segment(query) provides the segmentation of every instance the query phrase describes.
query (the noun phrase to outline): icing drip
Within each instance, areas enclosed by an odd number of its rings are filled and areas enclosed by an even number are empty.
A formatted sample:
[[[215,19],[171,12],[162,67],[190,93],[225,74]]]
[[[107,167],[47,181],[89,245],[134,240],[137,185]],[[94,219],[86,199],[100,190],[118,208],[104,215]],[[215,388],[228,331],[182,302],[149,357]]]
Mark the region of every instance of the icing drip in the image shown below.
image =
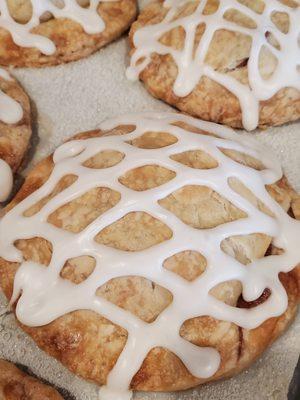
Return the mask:
[[[3,202],[7,200],[12,190],[13,184],[13,176],[12,171],[10,167],[4,160],[0,159],[0,202]]]
[[[266,0],[263,14],[258,14],[236,0],[222,0],[217,11],[210,15],[202,15],[207,1],[200,1],[198,7],[191,15],[173,20],[180,7],[189,1],[179,0],[166,0],[163,5],[169,9],[162,22],[140,28],[134,35],[133,39],[135,50],[132,56],[131,64],[127,71],[127,77],[132,80],[138,79],[139,75],[151,61],[151,54],[156,53],[161,55],[170,54],[178,67],[178,74],[173,89],[174,93],[180,97],[187,96],[192,92],[203,76],[208,77],[226,88],[238,98],[242,111],[243,126],[248,130],[254,130],[259,124],[259,102],[268,100],[283,88],[292,87],[300,90],[300,45],[299,41],[300,29],[300,8],[291,8],[276,0]],[[249,85],[244,85],[231,76],[217,71],[207,64],[205,60],[215,32],[222,29],[242,33],[252,38],[252,42],[248,65],[248,73]],[[278,64],[276,70],[270,78],[263,79],[259,70],[259,57],[264,46],[276,57]],[[178,27],[184,28],[186,35],[183,50],[170,48],[159,41],[164,34]],[[224,19],[224,13],[233,9],[254,20],[257,26],[254,30],[244,27]],[[290,23],[289,31],[285,34],[280,31],[272,21],[271,17],[274,12],[286,13],[289,17]],[[194,56],[194,44],[197,27],[201,24],[205,24],[205,30]],[[269,32],[275,37],[280,46],[280,51],[271,45],[267,39]]]
[[[5,93],[0,90],[0,121],[1,121],[7,124],[14,124],[18,122],[22,119],[23,115],[23,110],[20,104]],[[10,194],[12,189],[13,183],[13,175],[10,167],[4,160],[0,159],[0,202],[6,201]],[[4,69],[0,68],[0,78],[4,79],[8,81],[12,81],[12,79],[8,72]]]
[[[164,347],[177,354],[194,376],[204,378],[212,376],[219,367],[220,357],[216,349],[196,346],[185,340],[179,334],[180,326],[189,318],[208,315],[214,318],[231,322],[248,329],[254,329],[269,318],[281,315],[287,309],[287,295],[278,277],[279,272],[288,272],[300,261],[299,244],[300,224],[289,216],[267,192],[265,185],[273,183],[282,177],[282,171],[269,151],[249,138],[237,135],[229,128],[177,114],[150,114],[129,115],[105,122],[100,127],[105,131],[121,125],[132,125],[136,127],[131,133],[121,136],[106,136],[84,140],[76,140],[63,144],[54,154],[54,169],[48,181],[40,188],[6,214],[0,224],[0,256],[7,260],[21,263],[15,278],[12,304],[20,297],[16,309],[17,318],[25,325],[34,326],[44,325],[67,313],[80,309],[92,310],[128,331],[128,340],[115,366],[109,375],[106,386],[100,390],[100,399],[105,400],[126,400],[130,398],[129,388],[132,379],[150,350],[156,347]],[[210,187],[249,216],[211,229],[196,229],[184,223],[173,214],[160,206],[158,201],[186,185],[204,185]],[[138,276],[143,277],[169,290],[173,295],[173,302],[151,323],[147,323],[125,310],[96,295],[96,290],[111,279],[125,276]],[[142,251],[128,252],[114,249],[97,243],[94,238],[101,230],[133,211],[145,212],[168,225],[174,234],[171,239]],[[48,216],[60,207],[96,187],[110,188],[122,194],[119,203],[95,220],[78,234],[71,233],[47,223]],[[255,260],[246,267],[222,251],[220,245],[223,239],[235,235],[244,235],[253,233],[263,233],[274,237],[274,244],[284,250],[283,254]],[[175,172],[176,177],[162,186],[140,192],[134,191],[122,185],[117,179],[128,170],[150,164],[159,165]],[[179,252],[192,249],[199,251],[207,260],[207,270],[197,279],[190,283],[163,267],[164,260]],[[208,292],[219,283],[237,279],[243,284],[243,295],[246,301],[252,301],[260,297],[265,288],[269,288],[272,294],[265,302],[252,309],[235,308],[218,300]],[[15,240],[40,236],[52,243],[53,251],[51,262],[47,268],[31,261],[24,261],[21,254],[14,246]],[[77,285],[61,278],[60,273],[66,261],[84,255],[94,257],[97,266],[89,278]],[[184,151],[201,149],[212,156],[218,163],[218,167],[208,170],[194,169],[172,160],[170,156]],[[152,150],[137,148],[127,143],[141,136],[146,132],[167,132],[179,139],[176,143],[166,147]],[[86,161],[100,152],[113,149],[124,154],[124,159],[113,167],[102,169],[93,169],[82,166]],[[260,211],[246,199],[230,188],[227,180],[231,177],[237,177],[273,212],[273,218]],[[52,199],[36,214],[25,218],[24,212],[53,191],[60,179],[68,174],[77,175],[77,181]],[[237,163],[220,151],[219,147],[238,151],[264,161],[265,168],[262,172]],[[174,125],[177,121],[182,121],[207,132],[211,132],[220,137],[196,134]]]
[[[9,11],[6,0],[0,1],[0,26],[9,31],[15,43],[22,47],[32,47],[36,48],[46,55],[54,54],[56,49],[54,42],[49,39],[40,35],[31,33],[32,29],[36,27],[40,24],[40,20],[46,13],[50,13],[56,18],[67,18],[77,22],[81,25],[86,33],[91,34],[97,34],[105,31],[105,24],[97,10],[100,2],[113,2],[118,0],[91,0],[88,7],[84,7],[78,4],[77,0],[31,0],[32,8],[32,17],[27,23],[23,24],[14,20]]]
[[[20,121],[21,120],[23,116],[23,112],[22,108],[19,103],[0,90],[0,121],[2,121],[7,124],[14,124]],[[9,74],[5,69],[0,68],[0,78],[4,79],[8,81],[12,81],[12,79]]]

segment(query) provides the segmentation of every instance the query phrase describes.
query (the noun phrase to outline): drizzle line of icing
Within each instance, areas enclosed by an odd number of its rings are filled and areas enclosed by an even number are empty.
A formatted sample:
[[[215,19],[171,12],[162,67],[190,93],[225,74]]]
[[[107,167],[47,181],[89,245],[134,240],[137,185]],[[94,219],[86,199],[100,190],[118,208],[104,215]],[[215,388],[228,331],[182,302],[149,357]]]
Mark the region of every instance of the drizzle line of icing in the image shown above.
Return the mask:
[[[5,93],[0,90],[0,121],[1,121],[7,124],[14,124],[18,122],[22,119],[23,115],[23,110],[20,104]],[[10,167],[4,160],[0,159],[0,202],[4,202],[8,197],[11,192],[13,184],[13,175]],[[12,81],[12,79],[8,72],[4,69],[0,67],[0,78],[8,81]]]
[[[173,20],[177,12],[184,3],[189,3],[185,0],[166,0],[163,5],[169,9],[163,21],[156,24],[145,26],[136,31],[133,38],[135,49],[131,59],[131,64],[127,71],[127,77],[132,80],[137,80],[140,74],[151,61],[151,55],[155,53],[160,55],[171,54],[178,68],[178,74],[173,89],[174,93],[180,97],[187,96],[192,92],[203,76],[208,77],[226,88],[238,98],[242,111],[243,125],[248,130],[254,130],[259,124],[259,102],[269,99],[283,88],[292,87],[300,90],[300,47],[299,43],[300,27],[300,8],[291,8],[276,0],[266,0],[263,14],[258,14],[236,0],[222,0],[217,11],[210,15],[204,15],[203,11],[207,2],[200,0],[198,7],[191,15]],[[248,73],[249,85],[245,85],[230,76],[215,70],[205,62],[208,51],[215,32],[222,29],[242,33],[252,38],[251,50],[248,63]],[[259,71],[259,58],[261,51],[264,46],[277,58],[278,63],[275,73],[268,79],[263,79]],[[186,35],[183,50],[174,49],[161,43],[159,39],[166,33],[178,27],[184,28]],[[244,27],[224,19],[225,12],[233,9],[250,18],[257,24],[257,28],[253,29]],[[287,34],[282,33],[271,20],[273,12],[287,13],[290,20],[290,26]],[[197,27],[201,24],[205,24],[205,30],[194,56],[194,44]],[[268,32],[272,33],[280,45],[280,51],[269,44],[267,38]]]
[[[10,97],[6,94],[0,89],[0,121],[1,121],[7,124],[14,124],[20,121],[23,116],[23,112],[22,108],[19,103]],[[0,78],[1,78],[7,81],[12,81],[12,79],[8,72],[4,69],[0,67]]]
[[[6,201],[8,198],[12,190],[13,184],[13,175],[12,171],[10,167],[4,160],[0,159],[0,203]]]
[[[33,47],[39,49],[43,54],[48,55],[55,53],[56,49],[54,42],[48,38],[40,35],[31,33],[32,29],[40,24],[40,20],[46,13],[50,13],[56,18],[67,18],[77,22],[81,25],[86,33],[91,34],[102,33],[105,29],[105,23],[97,11],[100,2],[113,2],[118,0],[91,0],[88,7],[84,7],[78,4],[77,0],[58,0],[54,1],[48,0],[30,0],[32,5],[32,18],[25,24],[19,23],[13,19],[9,11],[6,0],[0,1],[0,26],[10,32],[15,43],[22,47]]]
[[[100,400],[130,400],[130,383],[149,351],[155,347],[164,347],[177,354],[194,376],[205,378],[212,376],[219,368],[220,356],[215,349],[198,347],[179,337],[180,326],[188,319],[199,316],[208,315],[221,320],[230,321],[242,327],[250,329],[255,328],[269,318],[281,315],[287,309],[287,295],[278,277],[279,272],[288,272],[300,261],[299,246],[300,223],[291,218],[267,192],[265,185],[276,182],[282,175],[281,168],[270,152],[253,140],[236,134],[229,128],[178,114],[168,113],[129,115],[105,122],[100,127],[105,131],[124,124],[136,126],[133,132],[122,136],[106,136],[68,142],[57,149],[53,158],[55,165],[49,180],[39,189],[6,214],[0,224],[0,255],[7,260],[21,263],[15,278],[14,291],[11,302],[15,302],[21,294],[16,309],[17,318],[26,325],[33,326],[44,325],[69,312],[85,309],[94,311],[128,331],[128,339],[126,345],[108,378],[107,385],[100,390]],[[173,214],[160,206],[157,201],[186,185],[204,185],[210,187],[246,213],[249,217],[208,229],[196,229],[184,223]],[[173,295],[173,302],[158,317],[155,321],[149,324],[95,294],[97,289],[111,279],[124,276],[141,276],[169,290]],[[96,243],[94,237],[104,228],[133,211],[146,212],[169,226],[173,232],[172,238],[160,244],[139,252],[125,252]],[[95,187],[107,187],[119,192],[122,198],[117,205],[103,214],[78,234],[71,233],[47,223],[47,217],[61,206],[75,199]],[[246,235],[253,233],[263,233],[273,237],[275,245],[283,249],[284,253],[278,256],[270,256],[254,261],[246,267],[222,251],[220,245],[223,239],[236,235]],[[122,185],[117,178],[131,169],[150,164],[158,165],[176,172],[176,177],[162,186],[141,192],[134,191]],[[190,283],[162,267],[164,260],[177,253],[186,250],[199,251],[207,260],[207,269],[199,278]],[[252,309],[241,309],[225,304],[209,294],[210,290],[220,283],[237,279],[243,284],[243,295],[247,302],[258,298],[266,287],[271,290],[271,295],[266,302]],[[22,254],[14,246],[15,240],[42,237],[52,243],[53,251],[50,265],[46,268],[36,263],[22,260]],[[96,261],[96,268],[89,278],[78,286],[59,277],[66,260],[83,255],[93,256]],[[198,149],[208,152],[218,163],[218,167],[208,170],[193,169],[171,159],[170,155]],[[127,143],[146,132],[167,132],[179,139],[176,143],[164,148],[150,150],[137,148]],[[84,162],[103,150],[115,150],[125,154],[124,160],[112,167],[98,170],[83,167]],[[78,176],[78,180],[51,200],[36,214],[31,217],[24,217],[23,213],[51,192],[62,177],[69,174]],[[270,209],[274,217],[269,216],[260,211],[246,199],[230,188],[227,180],[231,177],[238,178]],[[261,171],[239,164],[221,152],[219,147],[238,151],[264,161],[265,169]],[[220,137],[196,134],[174,125],[179,120]]]

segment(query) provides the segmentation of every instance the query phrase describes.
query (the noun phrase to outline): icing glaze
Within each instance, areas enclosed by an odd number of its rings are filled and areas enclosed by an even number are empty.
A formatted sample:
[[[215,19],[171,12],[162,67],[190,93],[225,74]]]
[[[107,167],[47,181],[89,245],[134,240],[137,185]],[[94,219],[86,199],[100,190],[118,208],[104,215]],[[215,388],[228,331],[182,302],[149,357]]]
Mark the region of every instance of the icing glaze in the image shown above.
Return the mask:
[[[32,29],[40,24],[40,20],[46,13],[50,13],[56,18],[68,18],[80,24],[86,33],[91,34],[102,33],[105,29],[105,23],[97,11],[100,2],[113,2],[119,0],[91,0],[88,7],[83,7],[75,0],[57,0],[53,1],[49,0],[31,0],[32,8],[32,17],[27,23],[23,24],[14,20],[9,11],[6,0],[0,1],[0,27],[9,31],[15,43],[22,47],[32,47],[36,48],[46,55],[50,55],[56,52],[56,48],[54,42],[47,37],[31,33]]]
[[[23,115],[23,110],[20,104],[5,93],[0,90],[0,121],[1,121],[7,124],[14,124],[18,122],[22,119]],[[0,202],[6,201],[8,197],[11,192],[13,184],[13,175],[10,167],[4,160],[0,159]],[[8,81],[12,81],[12,79],[8,72],[4,69],[0,67],[0,78]]]
[[[13,184],[13,175],[12,171],[10,167],[4,160],[0,159],[0,202],[3,202],[7,200],[12,190]]]
[[[267,192],[265,185],[273,183],[282,178],[282,170],[271,153],[252,139],[235,133],[229,128],[174,113],[150,113],[135,115],[128,115],[105,122],[99,127],[105,131],[121,125],[128,125],[136,127],[131,133],[121,136],[107,136],[67,142],[57,149],[53,156],[54,168],[47,182],[6,214],[0,224],[0,256],[7,260],[21,263],[15,278],[12,304],[19,298],[16,308],[16,316],[23,324],[31,326],[42,326],[69,312],[84,309],[94,311],[128,331],[128,340],[107,381],[100,391],[100,400],[130,400],[130,383],[150,350],[155,347],[164,347],[177,354],[194,376],[204,378],[212,376],[219,367],[220,357],[216,349],[196,346],[185,340],[179,335],[180,327],[186,320],[194,317],[208,315],[220,320],[230,321],[244,328],[253,329],[269,318],[281,315],[287,309],[287,294],[278,277],[279,272],[289,272],[300,260],[298,239],[300,232],[300,223],[291,218]],[[211,229],[196,229],[184,223],[173,214],[160,206],[158,201],[186,185],[204,185],[210,187],[249,216]],[[169,290],[173,295],[173,302],[150,324],[96,295],[96,290],[111,279],[124,276],[141,276]],[[99,244],[93,239],[101,230],[133,211],[145,212],[166,224],[173,232],[171,239],[142,251],[126,252]],[[81,232],[76,234],[60,229],[47,222],[48,216],[60,207],[96,187],[107,187],[122,194],[119,203],[96,219]],[[246,266],[223,252],[220,246],[223,239],[236,235],[246,235],[253,233],[264,233],[274,238],[273,243],[284,250],[282,255],[259,258]],[[139,193],[124,186],[118,180],[126,171],[149,164],[162,166],[176,173],[176,177],[163,185]],[[168,257],[185,250],[197,250],[207,259],[207,270],[193,282],[189,282],[161,266]],[[272,294],[265,302],[252,309],[236,308],[219,301],[208,292],[219,283],[237,279],[243,284],[243,295],[246,301],[252,301],[260,297],[265,288],[269,288]],[[21,253],[14,246],[15,240],[41,237],[52,243],[53,251],[52,258],[48,268],[31,261],[24,261]],[[77,285],[61,278],[60,273],[66,261],[84,255],[94,257],[97,266],[89,278]],[[194,169],[172,160],[169,156],[186,151],[201,149],[212,156],[218,163],[218,167],[208,170]],[[163,148],[153,149],[140,149],[127,143],[147,132],[167,132],[179,139],[176,143]],[[112,149],[124,154],[124,159],[112,167],[103,169],[92,169],[83,166],[84,162],[102,151]],[[60,179],[69,174],[75,175],[79,178],[69,187],[54,197],[36,214],[25,218],[24,212],[53,191]],[[275,217],[265,214],[231,188],[227,180],[231,177],[239,178],[269,209]],[[259,171],[238,163],[225,155],[219,148],[232,149],[264,161],[265,170]],[[184,122],[207,132],[211,132],[219,137],[196,134],[174,125],[178,121]]]
[[[7,124],[14,124],[18,122],[22,119],[23,115],[23,111],[21,105],[16,101],[0,90],[0,121],[1,121]],[[0,67],[0,78],[4,79],[8,81],[12,81],[12,79],[8,72],[4,69]]]
[[[133,39],[135,49],[132,56],[130,66],[127,70],[127,77],[132,80],[137,80],[140,74],[151,61],[151,54],[156,53],[161,55],[170,54],[178,67],[178,73],[173,88],[174,93],[180,97],[187,96],[192,92],[204,75],[223,86],[238,98],[242,112],[243,125],[248,130],[254,130],[259,124],[259,103],[269,99],[283,88],[291,87],[300,90],[300,44],[299,40],[300,30],[300,8],[291,8],[276,0],[266,0],[263,14],[258,14],[236,0],[222,0],[217,11],[210,15],[202,14],[207,1],[200,1],[198,7],[191,15],[173,20],[175,15],[186,0],[165,0],[164,5],[168,10],[166,15],[162,22],[140,28],[135,33]],[[242,33],[252,38],[252,42],[248,65],[248,73],[249,85],[243,84],[231,76],[217,71],[205,62],[208,51],[215,32],[221,29]],[[263,79],[259,70],[259,58],[263,47],[267,48],[279,62],[275,71],[268,79]],[[186,35],[183,49],[179,50],[162,44],[159,40],[164,34],[181,26],[185,31]],[[240,12],[256,23],[257,27],[253,29],[244,27],[224,19],[225,12],[233,9]],[[288,33],[282,33],[271,20],[273,12],[285,13],[289,15],[290,25]],[[199,24],[205,24],[205,30],[194,56],[194,45],[196,30]],[[269,32],[275,37],[280,46],[280,50],[272,46],[268,41]]]

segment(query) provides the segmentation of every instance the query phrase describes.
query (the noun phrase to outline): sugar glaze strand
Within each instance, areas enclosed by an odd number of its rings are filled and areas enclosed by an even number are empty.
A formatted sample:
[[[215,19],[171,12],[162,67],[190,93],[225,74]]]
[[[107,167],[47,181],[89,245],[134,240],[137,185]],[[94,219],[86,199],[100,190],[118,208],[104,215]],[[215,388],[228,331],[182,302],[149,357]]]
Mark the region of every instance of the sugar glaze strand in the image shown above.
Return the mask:
[[[174,113],[150,114],[128,115],[102,123],[100,128],[105,131],[121,125],[134,125],[134,132],[121,136],[106,136],[68,142],[57,149],[54,155],[54,169],[48,181],[4,216],[0,224],[0,256],[8,260],[21,263],[15,278],[12,304],[20,297],[16,309],[17,318],[26,325],[33,326],[45,325],[70,312],[83,309],[92,310],[128,331],[128,340],[104,387],[100,391],[100,400],[127,400],[131,398],[130,383],[148,353],[153,347],[164,347],[178,355],[192,374],[200,378],[208,378],[218,370],[220,359],[218,352],[212,348],[198,347],[181,338],[179,334],[181,325],[188,319],[208,315],[214,318],[232,322],[246,329],[255,328],[269,318],[281,315],[287,309],[287,295],[278,277],[279,272],[289,272],[300,260],[298,239],[300,232],[300,224],[291,218],[267,192],[265,185],[273,183],[282,177],[281,168],[270,152],[250,138],[235,134],[231,129]],[[249,217],[208,229],[195,229],[184,223],[173,214],[160,206],[157,201],[186,185],[207,185],[246,213]],[[138,276],[146,278],[167,289],[173,294],[173,302],[150,324],[96,295],[96,290],[109,280],[124,276]],[[133,211],[143,211],[167,224],[174,234],[171,239],[145,250],[136,252],[124,252],[96,243],[94,237],[104,228]],[[107,187],[119,192],[122,198],[117,205],[103,214],[78,234],[72,234],[47,223],[48,216],[60,207],[95,187]],[[260,232],[273,237],[275,245],[283,249],[284,253],[275,257],[267,257],[254,261],[246,267],[222,251],[220,245],[224,238],[235,235],[243,235]],[[149,164],[159,165],[176,172],[176,178],[161,186],[142,192],[130,190],[118,181],[118,177],[131,169]],[[191,283],[162,267],[168,257],[184,250],[197,250],[207,259],[207,269],[199,278]],[[258,298],[267,286],[271,291],[271,296],[261,305],[249,310],[236,308],[219,301],[208,293],[218,284],[230,280],[239,280],[243,286],[243,295],[246,301],[252,301]],[[21,253],[14,247],[15,240],[40,236],[52,243],[53,251],[50,265],[46,268],[36,263],[23,261]],[[66,261],[82,255],[93,256],[96,262],[95,270],[82,284],[76,285],[61,278],[60,273]],[[218,163],[218,167],[210,170],[192,169],[171,159],[171,155],[198,148],[211,155]],[[176,143],[167,147],[153,150],[136,148],[127,143],[146,132],[167,132],[179,139]],[[125,157],[119,164],[107,169],[95,170],[84,167],[84,162],[98,152],[111,149],[124,153]],[[51,192],[62,177],[74,173],[79,178],[75,183],[53,198],[36,214],[31,217],[24,217],[23,213]],[[227,179],[233,176],[243,182],[274,214],[274,219],[260,211],[248,201],[230,188]],[[220,147],[239,151],[263,161],[266,169],[258,171],[234,161],[220,151]],[[196,134],[174,125],[179,120],[220,137]]]
[[[300,46],[299,42],[300,28],[300,6],[294,9],[286,6],[277,0],[266,0],[263,14],[258,14],[235,0],[222,0],[217,11],[210,15],[204,15],[203,11],[207,1],[200,0],[198,7],[191,15],[173,20],[177,12],[183,4],[188,3],[188,0],[165,0],[164,5],[168,10],[166,15],[162,22],[140,28],[135,33],[133,39],[135,49],[132,56],[130,66],[127,70],[127,77],[131,80],[137,80],[140,74],[151,61],[151,55],[155,53],[161,55],[170,54],[178,67],[178,73],[173,89],[176,96],[183,97],[188,96],[204,76],[222,85],[238,98],[242,112],[242,118],[245,129],[252,130],[258,126],[259,120],[259,106],[261,101],[268,100],[283,88],[297,88],[300,92]],[[248,75],[249,85],[244,85],[229,75],[215,70],[205,62],[210,45],[215,33],[221,29],[241,33],[251,37],[252,42],[248,65]],[[261,51],[264,46],[277,58],[278,63],[275,73],[268,79],[263,79],[259,70],[259,58]],[[185,31],[186,35],[183,50],[178,50],[162,44],[159,40],[164,34],[181,26]],[[257,27],[253,29],[244,27],[224,19],[225,12],[233,9],[248,17],[256,23]],[[287,13],[290,20],[290,26],[287,34],[281,33],[271,19],[273,12]],[[205,24],[205,30],[194,56],[194,43],[197,27],[201,24]],[[280,51],[271,46],[268,42],[267,37],[268,32],[272,33],[280,45]]]
[[[14,124],[20,121],[23,116],[23,112],[22,108],[19,103],[7,95],[7,94],[0,90],[0,121],[1,121],[7,124]],[[8,81],[12,81],[12,79],[8,72],[4,69],[0,67],[0,78]]]
[[[5,93],[0,90],[0,120],[6,124],[14,124],[18,122],[22,119],[23,115],[23,110],[20,104]],[[13,184],[13,175],[10,167],[4,160],[0,159],[0,203],[5,201],[8,197],[11,192]],[[8,81],[12,81],[12,79],[8,72],[4,69],[0,67],[0,78]]]

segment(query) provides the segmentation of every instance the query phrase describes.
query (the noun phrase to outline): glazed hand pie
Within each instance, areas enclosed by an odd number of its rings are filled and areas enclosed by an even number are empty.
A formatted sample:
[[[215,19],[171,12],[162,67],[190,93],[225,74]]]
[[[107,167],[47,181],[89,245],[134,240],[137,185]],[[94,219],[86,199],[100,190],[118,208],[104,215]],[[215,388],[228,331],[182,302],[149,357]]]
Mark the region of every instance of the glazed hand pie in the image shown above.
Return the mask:
[[[176,391],[235,374],[248,366],[280,335],[294,318],[299,300],[300,256],[298,239],[300,231],[300,198],[282,175],[281,169],[271,152],[249,138],[235,134],[231,129],[178,114],[129,115],[102,123],[99,130],[83,133],[58,148],[54,154],[38,164],[28,176],[24,185],[8,207],[0,225],[0,283],[5,294],[15,307],[16,315],[22,327],[42,349],[59,360],[75,374],[102,386],[99,399],[131,399],[131,390],[154,391]]]
[[[127,72],[128,79],[141,79],[151,94],[182,111],[199,118],[249,130],[259,127],[273,126],[296,120],[300,117],[300,70],[299,66],[300,50],[299,37],[300,33],[300,9],[299,2],[294,0],[185,0],[154,0],[145,8],[131,28],[130,39],[132,50],[131,64]]]
[[[27,375],[12,364],[4,360],[0,360],[0,400],[24,400],[28,399],[33,400],[63,400],[56,390],[40,382],[36,379]]]
[[[26,94],[15,79],[14,80],[7,70],[0,68],[0,203],[6,200],[11,192],[13,180],[13,174],[17,171],[20,166],[28,147],[31,134],[31,127],[30,104],[29,100]]]
[[[119,37],[132,23],[136,14],[136,0],[42,0],[2,0],[0,6],[0,64],[8,66],[27,67],[39,67],[73,61],[87,56]]]

